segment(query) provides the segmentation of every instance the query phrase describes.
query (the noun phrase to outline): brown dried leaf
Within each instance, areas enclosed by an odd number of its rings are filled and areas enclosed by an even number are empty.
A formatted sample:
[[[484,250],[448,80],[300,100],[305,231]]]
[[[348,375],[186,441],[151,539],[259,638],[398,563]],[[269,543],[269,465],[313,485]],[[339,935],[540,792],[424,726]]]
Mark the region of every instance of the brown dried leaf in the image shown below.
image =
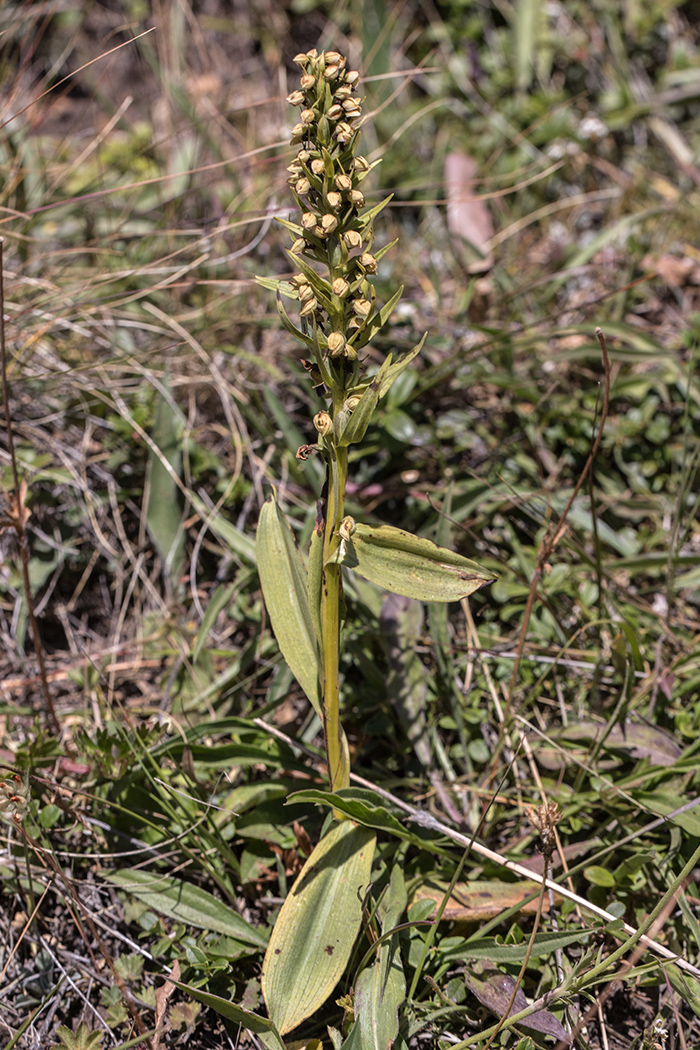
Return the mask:
[[[175,990],[175,986],[171,980],[166,979],[165,983],[156,989],[155,994],[156,1005],[155,1010],[155,1019],[156,1031],[153,1040],[153,1050],[159,1050],[163,1034],[169,1030],[170,1025],[166,1017],[167,1004]],[[180,980],[181,975],[179,961],[175,960],[172,968],[171,977],[176,981]]]
[[[688,256],[681,257],[666,253],[656,257],[646,255],[642,263],[644,269],[650,269],[667,287],[682,287],[690,284],[695,285],[700,284],[700,262]]]
[[[670,734],[654,726],[631,722],[622,727],[617,723],[606,737],[603,746],[606,750],[627,752],[635,759],[648,758],[653,765],[667,767],[673,765],[683,750]],[[547,769],[561,769],[571,761],[585,761],[586,752],[607,730],[603,723],[587,722],[550,733],[549,737],[556,742],[561,742],[562,747],[550,747],[534,734],[528,738],[538,762]],[[573,743],[586,744],[586,751],[569,747]]]
[[[455,247],[464,259],[469,273],[475,274],[485,272],[492,267],[494,261],[490,246],[490,242],[494,232],[491,216],[486,204],[475,192],[474,178],[478,167],[474,159],[458,151],[448,153],[445,159],[444,175],[447,200],[447,226],[454,238],[462,238]]]
[[[499,1019],[503,1017],[515,986],[515,981],[509,976],[495,971],[484,981],[479,980],[470,974],[465,974],[465,982],[467,987],[483,1006],[496,1015]],[[567,1039],[567,1032],[555,1016],[548,1010],[538,1010],[521,1022],[522,1027],[549,1035],[556,1039]],[[530,1005],[521,989],[517,989],[511,1009],[506,1016],[511,1017],[525,1009]]]
[[[512,883],[500,882],[496,880],[457,883],[442,915],[442,921],[478,922],[493,918],[505,910],[518,904],[534,893],[538,893],[540,888],[538,883],[523,881]],[[441,903],[447,888],[432,884],[420,886],[413,893],[411,904],[420,900],[431,899],[436,902],[436,908]],[[522,906],[523,913],[533,913],[537,911],[537,898]],[[549,911],[549,900],[546,896],[543,902],[543,911]]]

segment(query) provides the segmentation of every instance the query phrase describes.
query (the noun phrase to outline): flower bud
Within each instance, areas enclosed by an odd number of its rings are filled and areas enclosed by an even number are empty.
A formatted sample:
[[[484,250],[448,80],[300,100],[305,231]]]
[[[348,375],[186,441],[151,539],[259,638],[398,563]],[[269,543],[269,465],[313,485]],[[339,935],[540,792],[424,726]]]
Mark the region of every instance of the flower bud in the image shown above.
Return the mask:
[[[344,407],[350,411],[354,411],[354,410],[359,404],[361,400],[361,395],[352,395],[346,399]]]
[[[315,114],[313,109],[306,109],[301,112],[300,116],[302,123],[307,125],[313,123],[315,119]]]
[[[299,298],[301,302],[306,302],[314,296],[313,289],[307,282],[303,284],[299,284],[297,289]]]
[[[327,112],[328,119],[337,119],[343,115],[344,110],[341,105],[336,104],[331,106]]]
[[[294,106],[298,106],[304,103],[305,97],[304,93],[300,90],[296,90],[287,96],[286,100],[290,105]]]
[[[332,191],[327,194],[328,205],[335,210],[339,207],[342,202],[341,195],[336,192]]]
[[[338,227],[338,220],[336,216],[331,214],[324,214],[321,220],[321,226],[325,234],[331,233]]]
[[[344,174],[336,175],[335,183],[338,190],[342,192],[349,192],[352,188],[352,181],[350,177]]]
[[[356,529],[356,522],[350,515],[344,517],[339,526],[339,532],[340,538],[346,541],[350,540]]]
[[[343,85],[335,89],[335,98],[338,103],[342,102],[350,97],[352,93],[352,87],[347,85]]]
[[[348,249],[351,250],[361,247],[362,243],[362,238],[360,233],[354,230],[350,230],[343,234],[343,239]]]
[[[290,249],[291,253],[295,255],[301,254],[304,250],[306,246],[306,241],[302,238],[297,238],[293,243]]]
[[[307,91],[314,86],[315,82],[315,77],[310,74],[304,74],[300,79],[301,88],[305,91]]]
[[[301,164],[296,161],[289,165],[286,170],[291,173],[298,176],[303,172],[303,168]]]
[[[321,176],[324,174],[325,168],[323,160],[319,158],[317,158],[313,160],[312,159],[310,167],[314,175]]]
[[[313,297],[304,303],[300,312],[300,317],[305,317],[310,315],[314,313],[318,307],[318,301]]]
[[[333,293],[340,298],[344,298],[348,294],[350,287],[347,281],[343,277],[338,277],[333,281],[332,288]]]
[[[376,258],[370,253],[367,252],[362,254],[359,261],[360,263],[368,273],[375,274],[378,267]]]
[[[348,71],[345,75],[345,82],[353,86],[359,81],[360,75],[358,71]]]
[[[328,411],[322,410],[314,416],[313,421],[315,427],[321,436],[327,436],[333,433],[333,421]]]
[[[325,58],[326,64],[344,66],[346,62],[345,57],[335,50],[325,52]]]
[[[342,354],[346,344],[345,337],[339,332],[332,332],[328,338],[328,353],[332,358]]]
[[[339,68],[338,65],[331,65],[324,68],[323,76],[326,81],[330,81],[336,78],[339,72]]]
[[[307,129],[304,124],[298,123],[292,128],[291,133],[291,140],[293,144],[300,141],[305,137],[307,133]]]
[[[299,53],[293,57],[293,62],[304,67],[307,63],[307,55],[304,53]]]
[[[353,170],[357,172],[365,173],[370,170],[370,165],[368,161],[363,156],[359,156],[359,155],[354,158],[353,163]]]
[[[342,103],[342,110],[349,116],[359,116],[361,113],[361,107],[356,99],[351,98]]]
[[[359,318],[364,319],[368,317],[371,309],[371,302],[366,299],[357,299],[353,301],[352,306],[354,312]]]
[[[308,194],[311,188],[310,181],[304,177],[297,180],[295,186],[296,193],[302,196]]]
[[[301,220],[301,224],[304,229],[312,229],[316,224],[316,217],[312,212],[308,212],[303,214]]]
[[[301,165],[307,164],[311,156],[308,150],[302,149],[297,153],[296,161]]]
[[[350,124],[346,122],[340,122],[336,127],[334,134],[337,140],[341,144],[346,144],[352,138],[354,131]]]
[[[355,189],[350,192],[349,197],[352,204],[356,207],[362,207],[365,203],[365,199],[364,195],[360,190]]]

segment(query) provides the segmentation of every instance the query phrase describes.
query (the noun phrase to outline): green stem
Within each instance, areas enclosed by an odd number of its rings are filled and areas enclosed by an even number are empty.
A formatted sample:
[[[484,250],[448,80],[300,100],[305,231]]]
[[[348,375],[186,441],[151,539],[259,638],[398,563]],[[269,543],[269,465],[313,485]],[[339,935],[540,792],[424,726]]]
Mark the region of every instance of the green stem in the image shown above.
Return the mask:
[[[340,617],[340,604],[342,589],[341,565],[329,563],[329,559],[339,541],[338,530],[344,514],[344,500],[347,475],[347,450],[332,448],[329,469],[327,513],[325,527],[323,556],[324,570],[321,600],[321,621],[323,644],[323,696],[324,726],[330,786],[332,791],[349,786],[349,762],[345,738],[340,720],[339,699]]]

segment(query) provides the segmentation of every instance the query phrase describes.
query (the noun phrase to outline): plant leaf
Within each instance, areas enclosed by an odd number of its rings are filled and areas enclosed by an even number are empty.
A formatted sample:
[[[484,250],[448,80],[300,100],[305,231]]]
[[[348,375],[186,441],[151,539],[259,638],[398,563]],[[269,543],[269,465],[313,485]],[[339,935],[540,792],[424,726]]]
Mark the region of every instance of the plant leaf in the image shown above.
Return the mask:
[[[146,523],[149,534],[163,563],[163,573],[173,588],[178,584],[184,557],[183,499],[176,478],[180,477],[182,466],[181,439],[181,429],[178,418],[169,399],[159,390],[151,436],[160,453],[149,448],[149,476],[148,499],[146,510]],[[169,393],[166,376],[165,389]]]
[[[195,927],[220,933],[258,948],[264,948],[268,942],[265,932],[252,926],[232,909],[209,893],[192,884],[172,877],[137,869],[128,869],[121,871],[102,873],[105,879],[141,900],[155,911]]]
[[[261,981],[263,994],[270,1016],[282,1036],[317,1011],[336,986],[348,962],[361,922],[363,896],[370,877],[376,837],[372,830],[344,821],[334,825],[309,856],[276,921],[265,957]]]
[[[392,356],[390,352],[379,370],[369,383],[361,397],[359,402],[337,439],[338,447],[344,447],[362,440],[364,436],[379,399],[382,395],[382,385],[387,373],[391,369]]]
[[[222,1016],[228,1019],[241,1024],[250,1032],[258,1036],[262,1043],[270,1050],[285,1050],[285,1045],[273,1022],[254,1013],[230,1001],[170,978],[171,983],[191,997],[209,1007]]]
[[[464,941],[454,948],[446,949],[441,952],[441,961],[482,960],[500,964],[521,964],[528,952],[529,939],[520,944],[505,944],[494,938],[479,938],[471,941]],[[530,958],[547,958],[554,952],[576,943],[586,942],[596,930],[577,929],[575,930],[540,933],[535,936]]]
[[[386,1050],[393,1045],[399,1030],[398,1010],[405,999],[406,987],[399,949],[399,938],[397,933],[382,943],[376,963],[361,973],[355,984],[354,1011],[359,1033],[356,1037],[358,1050]],[[383,903],[385,911],[382,923],[382,933],[386,934],[397,925],[406,905],[406,892],[401,865],[395,864],[392,869],[390,884]]]
[[[352,569],[365,579],[395,593],[425,601],[458,601],[496,579],[495,575],[484,569],[476,563],[429,540],[387,525],[371,526],[357,523],[350,539],[342,541],[331,559]]]
[[[318,715],[322,718],[320,686],[320,663],[315,631],[309,603],[307,574],[288,522],[272,496],[261,508],[256,537],[256,553],[261,586],[272,625],[281,653]]]
[[[379,395],[380,399],[386,394],[394,382],[421,351],[425,342],[427,335],[427,331],[421,339],[419,343],[397,360],[393,361],[384,374],[381,385]]]
[[[490,975],[486,981],[482,981],[469,974],[464,975],[467,987],[484,1006],[499,1018],[503,1017],[516,982],[508,975],[496,972]],[[547,1034],[558,1040],[567,1039],[567,1032],[555,1016],[549,1010],[539,1010],[520,1022],[520,1026]],[[516,992],[513,1004],[507,1016],[513,1016],[530,1006],[524,994],[519,987]]]
[[[434,834],[425,839],[403,826],[399,819],[384,806],[380,797],[373,791],[361,788],[342,788],[335,792],[307,789],[293,793],[287,800],[288,804],[306,802],[327,805],[347,818],[362,824],[367,827],[384,831],[412,844],[421,849],[428,849],[432,852],[441,854],[445,852],[436,844]]]

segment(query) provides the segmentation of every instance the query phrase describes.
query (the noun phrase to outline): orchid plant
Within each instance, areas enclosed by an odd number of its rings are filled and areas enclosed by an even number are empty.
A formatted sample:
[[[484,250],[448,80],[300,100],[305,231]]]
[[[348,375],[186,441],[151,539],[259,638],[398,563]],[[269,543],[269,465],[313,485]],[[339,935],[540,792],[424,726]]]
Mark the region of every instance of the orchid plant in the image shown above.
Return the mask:
[[[261,283],[275,291],[282,325],[302,344],[308,357],[302,361],[323,403],[314,418],[315,440],[297,450],[299,460],[318,454],[325,462],[325,484],[318,504],[306,568],[285,517],[274,498],[267,501],[260,514],[256,545],[259,575],[272,626],[283,656],[323,722],[330,791],[334,799],[350,785],[349,751],[340,716],[340,664],[343,567],[388,590],[423,601],[458,601],[494,579],[492,574],[466,558],[395,527],[359,522],[344,513],[349,445],[361,443],[378,402],[419,353],[424,340],[397,359],[391,352],[372,374],[364,351],[388,320],[402,293],[399,287],[381,308],[371,280],[392,243],[376,248],[374,223],[391,198],[367,207],[362,185],[374,165],[358,152],[363,110],[356,93],[360,77],[337,51],[310,51],[295,58],[302,71],[299,88],[286,100],[301,111],[292,131],[292,144],[299,148],[288,170],[291,191],[301,214],[296,221],[283,221],[293,240],[288,253],[295,271],[291,279],[261,279]],[[309,857],[276,922],[265,961],[262,986],[270,1015],[282,1035],[311,1014],[333,989],[347,963],[361,921],[361,904],[357,891],[368,883],[374,850],[374,831],[348,819],[335,807],[336,822]],[[298,322],[291,319],[283,304],[284,296],[299,303]]]

